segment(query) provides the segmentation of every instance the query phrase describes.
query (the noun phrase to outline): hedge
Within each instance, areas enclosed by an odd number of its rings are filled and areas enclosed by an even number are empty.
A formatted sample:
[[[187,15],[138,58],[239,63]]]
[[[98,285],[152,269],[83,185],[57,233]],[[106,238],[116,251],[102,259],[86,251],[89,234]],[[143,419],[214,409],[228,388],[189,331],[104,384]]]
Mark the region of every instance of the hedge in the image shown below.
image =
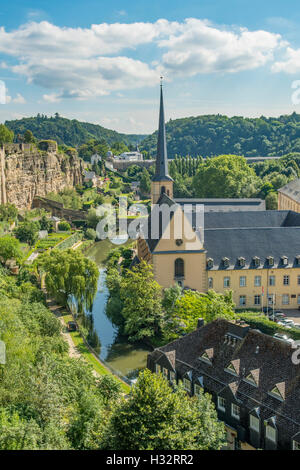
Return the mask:
[[[287,335],[291,337],[295,340],[300,340],[300,329],[292,328],[287,328],[272,321],[268,319],[264,316],[251,313],[237,313],[237,317],[249,324],[252,329],[257,329],[264,333],[272,336],[276,333],[282,333]]]

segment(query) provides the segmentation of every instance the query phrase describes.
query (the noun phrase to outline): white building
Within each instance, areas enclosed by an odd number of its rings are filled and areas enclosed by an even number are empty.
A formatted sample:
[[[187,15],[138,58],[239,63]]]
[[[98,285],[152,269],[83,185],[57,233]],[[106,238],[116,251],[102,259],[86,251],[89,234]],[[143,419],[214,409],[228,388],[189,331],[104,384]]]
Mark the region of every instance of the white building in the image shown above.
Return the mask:
[[[128,161],[142,161],[143,159],[143,154],[138,151],[134,151],[130,152],[124,152],[118,156],[118,159],[120,159]]]
[[[91,163],[92,165],[101,162],[101,156],[97,154],[93,154],[91,157]]]

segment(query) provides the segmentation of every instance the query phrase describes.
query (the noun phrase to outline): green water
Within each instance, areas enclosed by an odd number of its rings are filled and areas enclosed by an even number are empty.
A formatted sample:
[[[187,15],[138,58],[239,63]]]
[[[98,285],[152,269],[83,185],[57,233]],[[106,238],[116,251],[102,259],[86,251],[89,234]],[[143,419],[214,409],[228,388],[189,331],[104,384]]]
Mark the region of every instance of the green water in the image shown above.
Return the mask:
[[[146,361],[149,350],[142,346],[138,346],[128,343],[127,339],[123,338],[118,335],[118,330],[111,322],[105,314],[105,309],[109,293],[106,284],[105,260],[109,251],[116,246],[107,240],[96,242],[96,243],[84,253],[86,256],[95,261],[99,268],[100,274],[98,284],[98,290],[95,298],[92,312],[94,320],[94,326],[101,342],[100,359],[108,363],[114,370],[119,372],[125,376],[131,375],[132,371],[146,367]]]

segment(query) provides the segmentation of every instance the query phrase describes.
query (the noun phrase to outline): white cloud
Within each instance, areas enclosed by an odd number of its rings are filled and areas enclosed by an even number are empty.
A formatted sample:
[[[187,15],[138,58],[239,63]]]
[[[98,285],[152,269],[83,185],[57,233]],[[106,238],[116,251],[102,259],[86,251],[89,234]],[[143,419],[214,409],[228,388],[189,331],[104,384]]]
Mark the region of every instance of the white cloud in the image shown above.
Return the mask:
[[[45,21],[28,23],[15,30],[7,32],[4,27],[0,27],[0,53],[13,57],[14,65],[4,65],[15,73],[26,77],[27,81],[50,91],[43,95],[43,101],[56,102],[66,98],[83,100],[106,95],[113,91],[118,91],[157,84],[162,71],[168,80],[178,75],[192,76],[197,74],[217,72],[230,73],[254,69],[274,60],[274,53],[285,45],[280,35],[264,31],[249,31],[244,28],[225,28],[213,25],[206,20],[190,18],[182,22],[171,22],[161,19],[153,23],[138,22],[134,23],[95,24],[88,28],[74,28],[60,27]],[[141,51],[140,60],[129,57],[129,50],[146,44],[151,44],[161,50],[161,59],[156,56],[156,61],[149,64],[145,62]]]
[[[117,53],[126,48],[131,48],[135,49],[138,45],[149,43],[159,37],[174,32],[180,27],[179,23],[161,19],[153,23],[145,23],[141,22],[133,23],[94,24],[89,28],[75,28],[59,27],[46,21],[38,22],[30,22],[11,32],[6,32],[4,27],[0,27],[0,51],[17,57],[34,58],[38,55],[48,57],[78,57],[85,58]]]
[[[186,20],[180,33],[171,35],[168,39],[164,39],[159,42],[160,47],[169,49],[163,56],[163,64],[167,74],[190,75],[218,72],[235,73],[240,71],[254,69],[264,65],[273,59],[274,51],[278,49],[284,45],[280,35],[261,30],[251,32],[244,28],[240,28],[234,31],[230,31],[213,26],[210,22],[191,18]]]
[[[282,61],[276,61],[272,66],[272,71],[276,73],[279,72],[283,72],[289,74],[291,74],[300,73],[300,49],[294,49],[290,47],[287,47],[286,51],[285,56]]]
[[[29,82],[50,89],[57,90],[53,93],[44,95],[43,99],[49,102],[54,102],[63,98],[86,99],[92,98],[96,96],[103,96],[114,90],[131,89],[146,86],[151,86],[159,81],[159,73],[143,62],[126,57],[97,57],[99,58],[83,59],[79,60],[71,59],[43,59],[39,64],[34,61],[30,61],[26,64],[17,65],[12,68],[13,71],[26,76]]]
[[[17,93],[17,95],[12,101],[13,103],[18,104],[25,104],[26,102],[25,98],[19,93]]]

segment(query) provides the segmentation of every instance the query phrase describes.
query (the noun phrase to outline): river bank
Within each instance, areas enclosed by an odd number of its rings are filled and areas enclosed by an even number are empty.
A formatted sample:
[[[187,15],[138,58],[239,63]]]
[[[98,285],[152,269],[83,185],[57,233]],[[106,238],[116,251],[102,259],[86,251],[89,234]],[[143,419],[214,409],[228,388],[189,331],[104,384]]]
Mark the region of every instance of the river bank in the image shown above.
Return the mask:
[[[144,344],[135,344],[129,343],[128,339],[119,335],[118,328],[115,327],[105,313],[106,306],[109,294],[106,284],[106,272],[105,261],[110,250],[116,246],[108,240],[104,240],[95,243],[84,252],[85,256],[93,260],[98,266],[100,273],[98,284],[98,288],[91,314],[93,319],[94,328],[98,335],[101,345],[99,356],[100,360],[117,375],[131,379],[135,377],[139,371],[146,367],[147,356],[152,349]]]

